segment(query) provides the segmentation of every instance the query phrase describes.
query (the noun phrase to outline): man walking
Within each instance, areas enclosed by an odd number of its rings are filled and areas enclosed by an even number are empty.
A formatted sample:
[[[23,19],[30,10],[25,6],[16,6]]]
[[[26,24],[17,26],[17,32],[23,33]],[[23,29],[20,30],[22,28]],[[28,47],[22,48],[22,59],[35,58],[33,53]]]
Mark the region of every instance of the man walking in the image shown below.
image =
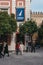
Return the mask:
[[[20,49],[20,43],[18,41],[16,44],[16,54],[17,56],[20,51],[19,47]]]
[[[1,40],[0,45],[0,59],[3,55],[2,53],[3,47],[3,42]]]
[[[4,42],[3,51],[5,57],[5,54],[8,54],[9,57],[8,45],[7,42]]]
[[[35,40],[33,40],[31,46],[31,52],[35,52]]]

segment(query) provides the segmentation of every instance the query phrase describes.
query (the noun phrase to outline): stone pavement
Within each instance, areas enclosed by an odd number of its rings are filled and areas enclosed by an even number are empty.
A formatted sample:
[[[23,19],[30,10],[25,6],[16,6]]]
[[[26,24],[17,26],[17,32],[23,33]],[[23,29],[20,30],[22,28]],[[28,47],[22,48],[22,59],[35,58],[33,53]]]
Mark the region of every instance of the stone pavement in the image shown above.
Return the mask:
[[[39,48],[41,49],[37,49],[35,53],[27,52],[28,53],[24,52],[23,55],[17,55],[13,53],[10,53],[10,57],[5,56],[4,58],[0,58],[0,65],[43,65],[43,48]]]

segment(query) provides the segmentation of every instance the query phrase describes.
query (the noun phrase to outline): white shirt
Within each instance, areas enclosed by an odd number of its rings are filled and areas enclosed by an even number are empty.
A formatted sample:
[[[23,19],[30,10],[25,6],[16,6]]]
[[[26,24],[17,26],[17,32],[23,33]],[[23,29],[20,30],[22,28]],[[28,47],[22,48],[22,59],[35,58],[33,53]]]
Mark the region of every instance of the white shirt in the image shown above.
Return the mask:
[[[20,50],[23,50],[23,44],[20,44]]]

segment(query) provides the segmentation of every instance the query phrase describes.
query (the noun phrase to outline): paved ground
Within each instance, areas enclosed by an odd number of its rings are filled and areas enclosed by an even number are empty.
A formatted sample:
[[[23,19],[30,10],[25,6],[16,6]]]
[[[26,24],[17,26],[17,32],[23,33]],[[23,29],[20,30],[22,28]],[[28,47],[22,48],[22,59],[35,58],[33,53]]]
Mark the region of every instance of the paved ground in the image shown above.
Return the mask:
[[[0,65],[43,65],[43,48],[39,49],[38,50],[37,48],[36,53],[27,52],[29,53],[26,53],[25,51],[23,55],[18,55],[18,56],[13,53],[10,53],[10,57],[5,56],[5,57],[0,59]]]

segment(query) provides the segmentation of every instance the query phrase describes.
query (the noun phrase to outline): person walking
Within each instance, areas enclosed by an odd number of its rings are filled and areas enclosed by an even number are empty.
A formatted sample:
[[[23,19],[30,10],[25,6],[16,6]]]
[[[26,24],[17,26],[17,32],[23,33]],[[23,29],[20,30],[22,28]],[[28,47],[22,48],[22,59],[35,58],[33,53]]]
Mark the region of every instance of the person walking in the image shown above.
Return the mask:
[[[26,41],[26,51],[27,53],[29,48],[28,45],[28,41]]]
[[[20,49],[20,43],[18,41],[16,44],[16,54],[17,56],[20,50],[19,47]]]
[[[35,52],[35,40],[33,40],[31,46],[31,52]]]
[[[28,44],[29,52],[31,52],[31,41],[28,41]]]
[[[22,56],[23,52],[23,44],[21,40],[20,45],[20,53]]]
[[[6,53],[9,57],[8,45],[7,42],[4,42],[3,49],[4,57],[5,55]]]
[[[2,40],[0,43],[0,58],[2,58],[3,54],[2,55],[3,45]]]

